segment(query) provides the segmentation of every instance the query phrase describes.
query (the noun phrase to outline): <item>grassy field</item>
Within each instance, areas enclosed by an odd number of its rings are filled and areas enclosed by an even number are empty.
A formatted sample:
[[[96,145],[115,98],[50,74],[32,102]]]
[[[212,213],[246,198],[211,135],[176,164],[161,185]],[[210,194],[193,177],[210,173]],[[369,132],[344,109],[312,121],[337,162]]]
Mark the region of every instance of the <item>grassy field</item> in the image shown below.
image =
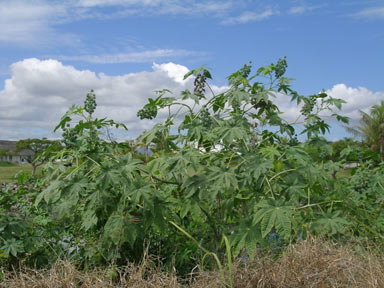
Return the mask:
[[[6,162],[0,162],[0,183],[7,183],[12,181],[14,176],[20,171],[23,171],[27,173],[31,174],[32,170],[32,166],[29,164],[13,164]],[[37,172],[37,174],[39,174],[41,167],[38,167]]]

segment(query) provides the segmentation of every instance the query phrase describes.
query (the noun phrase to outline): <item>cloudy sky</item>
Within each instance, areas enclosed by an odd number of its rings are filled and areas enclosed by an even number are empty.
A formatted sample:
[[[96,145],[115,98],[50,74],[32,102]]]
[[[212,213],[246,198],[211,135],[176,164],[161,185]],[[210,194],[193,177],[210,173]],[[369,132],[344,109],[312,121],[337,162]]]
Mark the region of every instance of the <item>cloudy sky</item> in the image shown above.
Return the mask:
[[[152,123],[137,120],[136,111],[144,105],[149,97],[154,97],[154,90],[167,88],[175,93],[192,86],[191,80],[182,82],[182,76],[189,70],[204,64],[211,68],[214,79],[212,84],[218,89],[226,85],[226,77],[251,59],[255,68],[275,62],[284,55],[288,58],[288,76],[297,79],[292,86],[303,95],[316,93],[325,88],[332,96],[345,99],[348,103],[341,113],[355,121],[359,119],[359,109],[367,111],[371,105],[384,100],[384,0],[364,0],[313,1],[307,0],[210,0],[206,1],[188,0],[0,0],[0,139],[17,139],[35,137],[58,137],[51,132],[62,115],[70,105],[82,103],[87,92],[93,88],[97,96],[99,116],[107,116],[128,126],[129,130],[123,137],[135,137]],[[289,119],[298,113],[285,98],[277,100]],[[348,136],[342,127],[335,126],[328,138],[334,140]]]

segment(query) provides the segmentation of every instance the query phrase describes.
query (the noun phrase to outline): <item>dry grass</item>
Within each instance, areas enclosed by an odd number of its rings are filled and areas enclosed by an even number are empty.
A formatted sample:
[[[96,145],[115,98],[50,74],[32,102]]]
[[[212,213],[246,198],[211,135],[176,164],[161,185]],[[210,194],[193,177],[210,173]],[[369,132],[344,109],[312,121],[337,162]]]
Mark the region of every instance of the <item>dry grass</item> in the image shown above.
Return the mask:
[[[251,261],[245,265],[238,263],[233,267],[235,288],[249,288],[253,287],[268,288],[287,288],[310,287],[317,288],[340,287],[384,287],[384,256],[380,257],[372,253],[358,253],[350,249],[339,247],[331,243],[323,241],[319,239],[310,239],[299,244],[289,246],[283,256],[276,261],[264,256],[257,256]],[[204,272],[199,275],[198,279],[193,288],[203,287],[210,288],[222,287],[218,280],[218,275],[212,272]],[[203,283],[207,283],[204,287]]]
[[[275,288],[282,287],[286,288],[311,287],[325,288],[332,287],[384,287],[384,257],[369,253],[358,253],[350,249],[339,247],[331,243],[316,239],[312,239],[289,247],[283,256],[276,261],[272,261],[270,257],[258,255],[247,263],[238,263],[233,266],[234,278],[234,287],[239,288],[263,287]],[[111,276],[111,269],[97,270],[90,272],[77,271],[71,263],[61,262],[50,270],[42,271],[25,270],[6,274],[0,288],[22,288],[26,287],[37,288],[43,288],[102,287],[157,288],[155,287],[174,288],[187,287],[186,285],[181,285],[174,274],[164,274],[152,265],[145,264],[136,266],[132,265],[115,270],[117,278]],[[193,281],[188,287],[193,288],[223,288],[218,272],[201,272],[196,275]]]
[[[155,288],[153,287],[176,288],[181,287],[177,281],[176,277],[172,275],[167,275],[145,265],[137,266],[131,265],[117,269],[110,268],[106,269],[99,269],[89,272],[78,271],[72,263],[64,262],[58,262],[55,266],[48,270],[41,270],[37,271],[28,269],[11,273],[6,273],[4,279],[0,284],[0,288],[73,288],[77,287],[86,288],[115,288],[119,287],[140,288]]]

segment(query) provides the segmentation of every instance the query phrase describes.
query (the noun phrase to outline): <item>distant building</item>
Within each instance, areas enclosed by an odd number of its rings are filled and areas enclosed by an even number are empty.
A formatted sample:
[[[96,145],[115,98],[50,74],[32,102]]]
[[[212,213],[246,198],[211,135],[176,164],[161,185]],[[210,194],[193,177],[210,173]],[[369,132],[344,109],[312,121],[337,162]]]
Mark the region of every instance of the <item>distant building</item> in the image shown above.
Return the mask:
[[[34,154],[32,150],[26,150],[16,151],[16,141],[0,140],[0,161],[4,161],[14,163],[20,164],[24,164],[29,163],[31,159]]]

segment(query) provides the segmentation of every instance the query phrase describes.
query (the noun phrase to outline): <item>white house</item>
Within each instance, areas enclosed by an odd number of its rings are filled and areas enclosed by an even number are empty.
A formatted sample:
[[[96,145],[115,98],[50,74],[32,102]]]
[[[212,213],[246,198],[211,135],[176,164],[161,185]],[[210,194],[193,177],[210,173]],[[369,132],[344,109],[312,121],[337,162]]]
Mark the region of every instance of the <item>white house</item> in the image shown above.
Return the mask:
[[[31,159],[34,154],[33,151],[29,150],[16,151],[16,141],[0,140],[0,161],[4,161],[14,163],[20,164],[24,164],[29,163]]]

